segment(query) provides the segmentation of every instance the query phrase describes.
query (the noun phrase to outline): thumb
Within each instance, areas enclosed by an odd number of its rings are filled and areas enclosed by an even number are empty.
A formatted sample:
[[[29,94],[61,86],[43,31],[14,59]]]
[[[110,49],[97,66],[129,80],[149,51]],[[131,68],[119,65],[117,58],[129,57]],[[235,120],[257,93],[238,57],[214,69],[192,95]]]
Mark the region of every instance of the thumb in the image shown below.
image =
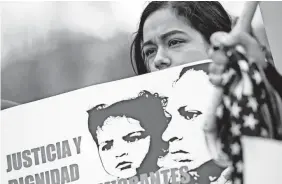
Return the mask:
[[[231,166],[228,167],[221,173],[221,177],[222,176],[227,180],[231,179],[231,175],[233,171],[233,170]]]
[[[222,40],[222,44],[226,45],[227,46],[233,46],[239,44],[245,47],[246,49],[249,48],[254,45],[257,45],[257,41],[249,34],[246,32],[238,31],[234,30],[228,34],[224,35],[224,38]]]
[[[221,40],[221,44],[225,46],[239,46],[243,47],[244,51],[244,52],[251,63],[252,62],[258,61],[260,62],[264,61],[264,59],[265,57],[260,45],[251,35],[245,32],[239,31],[232,31],[231,33],[224,36]]]
[[[259,47],[257,41],[248,34],[249,33],[233,30],[229,33],[223,32],[217,32],[213,34],[212,35],[210,39],[212,45],[215,46],[223,46],[230,47],[234,46],[239,45],[243,46],[246,51],[247,51],[251,49],[255,46]]]

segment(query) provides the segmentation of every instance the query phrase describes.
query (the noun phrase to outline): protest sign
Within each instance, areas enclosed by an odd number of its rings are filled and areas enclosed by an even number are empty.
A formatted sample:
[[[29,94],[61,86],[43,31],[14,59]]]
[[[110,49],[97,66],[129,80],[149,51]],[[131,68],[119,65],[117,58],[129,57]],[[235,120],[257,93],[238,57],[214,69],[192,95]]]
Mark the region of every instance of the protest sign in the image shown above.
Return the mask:
[[[208,60],[169,69],[140,76],[89,87],[19,106],[2,111],[2,123],[1,134],[2,138],[1,161],[1,183],[16,184],[43,184],[82,183],[115,183],[119,184],[156,183],[196,183],[203,184],[215,182],[225,168],[218,167],[211,159],[204,140],[204,134],[201,128],[202,115],[206,112],[212,89],[206,73],[209,62]]]

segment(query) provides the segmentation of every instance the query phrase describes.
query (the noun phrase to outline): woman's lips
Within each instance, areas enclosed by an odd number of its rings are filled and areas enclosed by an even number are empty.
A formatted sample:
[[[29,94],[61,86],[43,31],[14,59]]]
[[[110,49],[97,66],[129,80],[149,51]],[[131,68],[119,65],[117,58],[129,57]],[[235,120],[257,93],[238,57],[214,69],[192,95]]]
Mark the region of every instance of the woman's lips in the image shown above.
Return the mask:
[[[126,169],[131,168],[132,162],[124,161],[119,163],[118,163],[116,167],[117,168],[121,170],[125,170]]]
[[[174,159],[174,161],[186,163],[187,162],[188,163],[193,161],[194,160],[186,159]]]
[[[194,161],[193,160],[189,152],[182,150],[178,150],[176,151],[170,152],[170,156],[173,161],[186,163]]]
[[[191,155],[185,155],[180,153],[176,155],[172,155],[171,159],[174,161],[178,162],[187,163],[191,162],[194,160],[189,156]]]
[[[190,153],[183,150],[177,150],[179,151],[171,152],[171,154],[174,154],[181,153],[187,154]]]

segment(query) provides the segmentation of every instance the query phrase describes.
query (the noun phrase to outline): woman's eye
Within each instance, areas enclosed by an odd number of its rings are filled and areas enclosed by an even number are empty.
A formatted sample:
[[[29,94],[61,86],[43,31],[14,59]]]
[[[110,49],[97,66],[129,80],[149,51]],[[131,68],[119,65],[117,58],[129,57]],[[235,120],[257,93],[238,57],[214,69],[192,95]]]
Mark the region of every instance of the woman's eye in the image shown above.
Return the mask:
[[[128,142],[134,142],[140,140],[142,138],[139,136],[132,136],[134,137],[130,137],[128,140]]]
[[[134,133],[124,137],[124,140],[127,142],[134,142],[139,140],[145,138],[145,135],[144,134],[140,132],[135,132],[137,133]]]
[[[188,120],[194,119],[195,118],[202,114],[200,111],[189,111],[185,113],[185,118]]]
[[[153,49],[149,49],[147,50],[146,50],[144,54],[145,54],[146,57],[148,57],[154,53],[156,51]]]
[[[129,137],[125,138],[125,141],[128,142],[134,142],[139,140],[142,138],[139,136],[131,136],[133,137]]]
[[[180,40],[170,40],[168,44],[169,47],[182,43],[184,42]]]
[[[113,141],[108,141],[108,143],[107,141],[103,147],[102,145],[102,151],[106,151],[111,149],[113,145]]]
[[[190,120],[195,118],[202,114],[202,112],[197,110],[185,110],[185,107],[187,106],[184,106],[178,109],[178,110],[181,116],[183,116],[185,119]]]

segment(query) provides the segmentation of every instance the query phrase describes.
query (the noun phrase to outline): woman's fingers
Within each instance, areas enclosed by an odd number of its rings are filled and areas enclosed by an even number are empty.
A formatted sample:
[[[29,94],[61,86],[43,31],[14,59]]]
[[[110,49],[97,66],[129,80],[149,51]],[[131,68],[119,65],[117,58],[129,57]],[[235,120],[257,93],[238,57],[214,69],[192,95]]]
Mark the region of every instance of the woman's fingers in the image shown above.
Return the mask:
[[[222,176],[227,180],[231,179],[232,170],[233,170],[231,166],[227,167],[221,174],[221,176]]]
[[[244,49],[247,57],[250,62],[266,63],[264,62],[265,55],[261,48],[261,45],[249,34],[245,32],[232,32],[229,34],[225,34],[221,32],[216,32],[218,33],[214,33],[211,37],[211,43],[216,45],[217,46],[242,46]]]
[[[222,80],[222,79],[221,75],[218,75],[210,73],[209,75],[209,79],[212,84],[216,86],[221,86]]]
[[[211,48],[208,53],[210,59],[214,60],[213,61],[209,66],[209,76],[211,83],[217,86],[218,86],[221,84],[222,80],[222,75],[226,67],[227,62],[228,64],[228,59],[224,52],[222,50],[218,49],[219,50],[214,50],[214,48]],[[211,42],[214,47],[219,47],[222,45],[221,42],[221,38],[227,34],[227,33],[222,32],[218,32],[216,33],[211,38]]]
[[[231,181],[231,177],[232,169],[233,168],[229,167],[227,168],[222,172],[220,176],[216,181],[217,182],[211,183],[214,184],[229,184],[233,183]]]
[[[209,66],[209,72],[216,75],[221,75],[224,71],[225,69],[225,65],[220,65],[213,63],[212,62]]]
[[[228,59],[224,52],[221,50],[213,50],[212,47],[208,53],[209,57],[209,58],[213,60],[215,64],[224,66],[228,63]]]
[[[219,31],[220,32],[216,32],[211,35],[210,40],[212,46],[218,47],[222,46],[222,43],[226,36],[228,36],[228,33]]]
[[[259,46],[256,40],[251,36],[248,33],[244,32],[232,32],[228,34],[224,34],[221,32],[217,32],[219,33],[214,33],[212,36],[215,41],[216,39],[218,43],[219,41],[221,45],[226,46],[230,46],[241,45],[247,50],[245,51],[249,51],[249,50]]]
[[[215,56],[211,56],[211,59],[212,57],[214,62],[210,63],[209,68],[209,79],[212,84],[216,86],[221,86],[222,80],[222,74],[223,74],[226,67],[226,64],[222,64],[220,59],[218,60],[214,59],[218,57]]]

